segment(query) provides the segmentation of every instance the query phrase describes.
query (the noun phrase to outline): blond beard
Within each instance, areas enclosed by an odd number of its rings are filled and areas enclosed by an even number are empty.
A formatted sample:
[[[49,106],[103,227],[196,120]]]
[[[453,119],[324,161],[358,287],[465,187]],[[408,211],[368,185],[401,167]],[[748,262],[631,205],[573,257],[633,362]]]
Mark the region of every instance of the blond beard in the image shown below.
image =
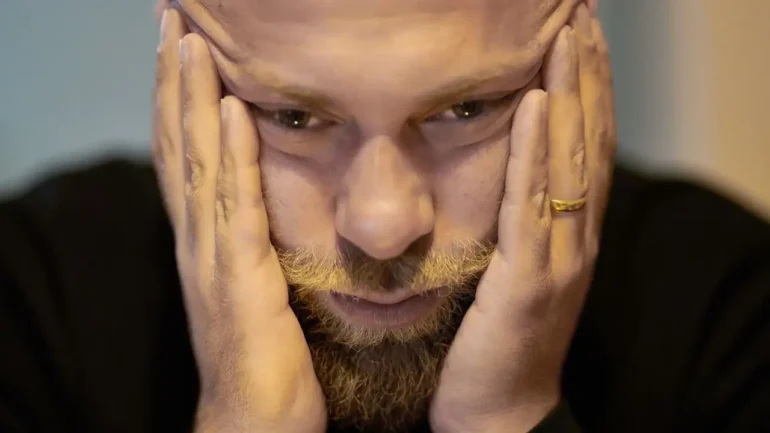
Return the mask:
[[[416,246],[395,259],[384,261],[374,260],[354,248],[334,256],[321,256],[309,248],[278,252],[287,281],[292,288],[292,306],[301,322],[312,353],[315,370],[326,396],[331,428],[353,428],[368,432],[385,432],[408,431],[423,420],[440,373],[443,360],[465,312],[472,302],[478,278],[488,265],[493,251],[492,244],[466,240],[442,252],[421,253]],[[400,329],[373,329],[345,323],[327,309],[317,296],[318,292],[333,291],[348,294],[359,292],[386,291],[404,287],[416,290],[440,289],[442,294],[434,311],[419,323]]]

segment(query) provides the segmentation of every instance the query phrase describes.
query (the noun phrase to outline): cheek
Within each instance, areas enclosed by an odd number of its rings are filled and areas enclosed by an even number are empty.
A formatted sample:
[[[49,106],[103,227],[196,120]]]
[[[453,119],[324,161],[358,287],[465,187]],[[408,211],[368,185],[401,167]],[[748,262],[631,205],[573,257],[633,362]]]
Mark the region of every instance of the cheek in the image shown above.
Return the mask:
[[[439,244],[445,245],[462,238],[469,238],[481,240],[493,237],[503,192],[509,147],[509,137],[507,132],[475,146],[469,146],[446,161],[436,173],[435,188],[436,223],[435,238]]]
[[[272,239],[275,246],[285,249],[311,246],[325,250],[335,247],[335,235],[331,195],[325,190],[326,180],[319,173],[300,161],[264,146],[260,160],[264,199],[269,221]]]
[[[450,245],[458,239],[470,238],[480,240],[493,236],[503,190],[509,146],[509,133],[496,135],[483,143],[464,147],[442,158],[439,164],[435,164],[431,182],[434,206],[434,246],[438,248]],[[273,243],[278,247],[286,249],[311,246],[323,251],[333,251],[336,247],[337,238],[334,220],[334,190],[338,179],[329,178],[328,174],[339,170],[320,169],[324,164],[309,164],[307,160],[290,156],[264,145],[260,159],[263,187]]]

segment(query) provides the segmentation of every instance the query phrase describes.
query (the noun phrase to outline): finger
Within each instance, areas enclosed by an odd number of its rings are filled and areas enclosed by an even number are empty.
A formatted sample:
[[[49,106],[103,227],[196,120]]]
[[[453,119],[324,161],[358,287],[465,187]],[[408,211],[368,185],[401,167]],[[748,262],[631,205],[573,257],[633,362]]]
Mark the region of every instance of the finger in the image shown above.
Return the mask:
[[[532,90],[524,96],[514,116],[511,134],[511,148],[506,173],[505,189],[499,216],[497,252],[504,262],[511,266],[526,257],[535,262],[524,266],[534,265],[539,269],[547,267],[549,258],[550,228],[550,209],[547,195],[548,173],[548,96],[541,90]]]
[[[218,191],[217,216],[217,247],[223,257],[228,257],[230,274],[234,280],[230,282],[229,293],[235,308],[250,311],[242,316],[263,320],[289,310],[288,289],[270,240],[268,218],[263,200],[259,164],[259,141],[257,131],[248,108],[244,103],[234,96],[228,96],[222,100],[222,152]],[[253,281],[260,281],[259,292],[254,292]]]
[[[182,139],[182,123],[180,93],[179,42],[186,31],[178,11],[170,9],[163,13],[156,64],[156,81],[153,99],[153,114],[152,153],[154,165],[166,207],[175,229],[184,233],[184,189],[184,173],[181,155]]]
[[[612,140],[608,141],[605,151],[611,152],[613,155],[617,145],[616,123],[614,117],[613,77],[612,74],[609,46],[601,25],[598,19],[593,18],[591,21],[592,33],[599,62],[598,67],[600,83],[600,88],[604,90],[605,97],[602,100],[602,104],[610,122],[606,122],[608,134]]]
[[[596,202],[603,206],[589,209],[589,221],[591,225],[589,232],[594,233],[597,239],[600,234],[611,184],[614,165],[614,161],[618,143],[615,117],[613,83],[608,45],[599,21],[595,17],[592,21],[592,27],[598,61],[598,76],[599,100],[598,104],[601,108],[601,115],[597,115],[592,121],[590,125],[594,135],[602,138],[598,143],[599,150],[596,160],[592,162],[595,167],[598,188],[594,192]]]
[[[568,24],[575,30],[576,37],[580,38],[584,41],[592,39],[591,18],[591,13],[589,9],[586,5],[581,3],[576,8]]]
[[[188,246],[194,257],[194,264],[197,268],[204,284],[209,281],[214,255],[216,181],[220,160],[220,133],[219,116],[220,86],[215,66],[203,39],[196,34],[187,34],[180,44],[183,117],[185,190]]]
[[[221,289],[227,300],[227,312],[238,329],[249,329],[249,344],[242,348],[248,355],[252,367],[268,374],[258,374],[253,384],[257,390],[286,389],[286,384],[277,382],[298,376],[309,383],[316,380],[311,358],[302,329],[289,305],[289,291],[275,251],[270,242],[267,212],[263,203],[259,165],[259,143],[257,131],[246,105],[236,97],[228,96],[222,100],[222,155],[219,180],[219,195],[217,207],[217,272],[223,272]]]
[[[587,0],[586,3],[591,14],[595,16],[598,12],[599,0]]]
[[[577,53],[572,29],[566,26],[560,32],[549,54],[544,76],[545,89],[549,96],[549,169],[548,192],[550,198],[560,200],[578,200],[586,197],[587,185],[584,168],[586,154],[583,111],[581,103]],[[552,268],[562,266],[570,268],[579,261],[582,254],[586,219],[586,213],[583,209],[571,212],[554,211],[551,236],[551,252]]]
[[[607,45],[597,20],[591,16],[586,7],[580,5],[573,18],[579,62],[581,98],[585,119],[586,155],[586,173],[591,186],[588,197],[586,232],[586,239],[590,249],[595,252],[598,248],[598,243],[609,191],[617,142],[616,135],[611,71]]]
[[[163,17],[163,15],[165,11],[168,7],[168,0],[158,0],[155,5],[154,11],[155,13],[156,19],[160,20],[162,23]]]
[[[617,145],[617,136],[615,119],[613,85],[609,48],[601,26],[597,19],[591,19],[591,32],[593,39],[593,51],[595,58],[594,74],[586,76],[586,86],[594,88],[597,95],[596,102],[598,106],[596,118],[590,124],[594,134],[598,136],[603,135],[605,139],[600,142],[600,151],[605,158],[596,160],[603,163],[606,157],[614,158]]]

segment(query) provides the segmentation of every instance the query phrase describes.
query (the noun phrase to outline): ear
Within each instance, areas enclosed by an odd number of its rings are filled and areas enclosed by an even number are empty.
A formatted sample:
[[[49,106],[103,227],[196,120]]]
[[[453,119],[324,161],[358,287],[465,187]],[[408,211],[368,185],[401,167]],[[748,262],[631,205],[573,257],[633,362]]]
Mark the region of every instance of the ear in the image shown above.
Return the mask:
[[[170,1],[168,0],[156,0],[155,10],[155,14],[156,20],[160,23],[161,18],[164,11],[168,8]]]
[[[596,16],[598,11],[598,8],[599,0],[586,0],[587,5],[591,14],[591,15]]]

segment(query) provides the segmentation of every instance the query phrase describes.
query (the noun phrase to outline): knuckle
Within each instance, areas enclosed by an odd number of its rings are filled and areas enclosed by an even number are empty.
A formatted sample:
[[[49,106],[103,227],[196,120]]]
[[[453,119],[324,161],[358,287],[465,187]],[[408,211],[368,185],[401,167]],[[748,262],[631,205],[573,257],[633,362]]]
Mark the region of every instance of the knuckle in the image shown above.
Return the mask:
[[[160,131],[158,131],[160,136],[159,138],[160,144],[161,149],[165,152],[172,152],[176,150],[178,146],[177,144],[178,140],[176,139],[175,135],[168,127],[161,123]]]
[[[581,186],[581,195],[585,194],[585,181],[584,183],[585,175],[585,146],[581,144],[575,151],[572,156],[571,163],[576,182]]]
[[[151,147],[151,157],[153,165],[156,171],[156,175],[161,177],[165,176],[165,171],[166,167],[165,160],[162,150],[161,151],[160,146],[154,143]]]
[[[578,135],[573,138],[568,149],[568,155],[573,163],[582,163],[585,152],[585,139],[578,132]]]
[[[598,42],[595,38],[594,38],[587,40],[585,43],[586,48],[588,51],[590,55],[594,56],[594,57],[598,55],[599,51]]]
[[[166,74],[166,69],[164,59],[164,54],[162,49],[157,51],[155,63],[156,83],[159,87],[164,81]]]
[[[599,239],[594,236],[592,236],[586,240],[586,246],[585,248],[587,261],[592,264],[597,262],[600,244]]]
[[[586,258],[583,252],[572,256],[568,259],[562,262],[555,271],[555,279],[560,287],[567,288],[573,286],[576,282],[580,281],[585,273],[587,262]]]
[[[614,86],[614,74],[608,64],[604,69],[604,78],[609,88],[612,89]]]
[[[546,191],[540,191],[535,193],[531,199],[531,205],[535,212],[539,217],[534,221],[537,221],[538,226],[537,228],[542,231],[545,229],[539,226],[544,225],[543,219],[548,213],[543,211],[548,203],[548,196]]]
[[[540,318],[548,316],[554,302],[556,290],[550,276],[542,275],[537,279],[539,280],[536,284],[537,289],[532,291],[527,303],[526,314],[531,318]]]
[[[613,146],[612,142],[608,137],[606,127],[601,127],[597,127],[593,134],[591,135],[593,144],[592,149],[596,149],[599,154],[595,156],[605,157],[609,154]]]
[[[595,48],[598,54],[604,59],[609,57],[609,46],[607,42],[604,38],[600,37],[594,42]]]
[[[200,155],[195,151],[189,149],[185,154],[185,158],[187,162],[187,182],[189,185],[189,189],[188,193],[193,197],[200,191],[207,173],[207,169]]]
[[[218,178],[216,190],[218,212],[221,213],[223,223],[229,223],[231,215],[232,215],[235,208],[235,186],[233,181],[224,173],[221,170],[218,174]]]
[[[212,286],[212,296],[214,300],[214,304],[221,308],[227,308],[230,304],[231,300],[228,295],[228,289],[233,282],[232,271],[232,266],[229,254],[224,251],[228,251],[227,241],[223,239],[222,254],[217,255],[213,277]]]
[[[196,200],[196,195],[192,187],[189,183],[185,183],[184,190],[185,202],[186,222],[188,229],[187,239],[188,241],[188,245],[195,245],[195,236],[194,229],[197,225],[197,218],[198,212]]]
[[[170,67],[167,53],[167,48],[164,47],[157,51],[156,58],[156,84],[159,89],[168,81],[168,76],[170,72]]]

